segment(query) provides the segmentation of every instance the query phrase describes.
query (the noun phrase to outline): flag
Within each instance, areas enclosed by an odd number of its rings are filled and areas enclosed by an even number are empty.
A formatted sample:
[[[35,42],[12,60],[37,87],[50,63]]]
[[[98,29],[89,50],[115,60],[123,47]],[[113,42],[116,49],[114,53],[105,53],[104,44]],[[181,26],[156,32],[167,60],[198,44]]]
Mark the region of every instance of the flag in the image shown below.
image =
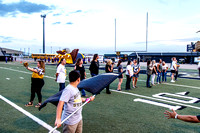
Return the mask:
[[[123,73],[118,74],[114,73],[103,73],[105,74],[101,74],[87,79],[81,81],[77,87],[80,89],[83,89],[93,94],[94,95],[100,94],[101,91],[107,86],[113,82],[116,78],[122,74]],[[40,107],[39,108],[40,111],[43,107],[45,107],[48,102],[49,102],[57,106],[58,103],[61,95],[62,93],[62,91],[61,91],[56,94],[50,97],[42,103]]]
[[[96,95],[100,93],[103,89],[114,81],[119,75],[120,74],[112,73],[103,73],[105,74],[101,74],[88,79],[86,79],[80,82],[78,86],[79,89],[83,89],[93,94],[94,95]]]

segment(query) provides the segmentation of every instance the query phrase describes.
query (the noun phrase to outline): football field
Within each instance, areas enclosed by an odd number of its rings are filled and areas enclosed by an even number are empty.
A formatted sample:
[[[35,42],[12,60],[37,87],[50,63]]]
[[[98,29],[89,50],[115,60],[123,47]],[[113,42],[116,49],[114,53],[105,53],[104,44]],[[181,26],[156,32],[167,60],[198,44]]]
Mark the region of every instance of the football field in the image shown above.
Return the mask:
[[[94,101],[84,106],[82,111],[83,117],[83,132],[86,133],[160,133],[168,133],[172,132],[181,133],[200,133],[200,123],[188,123],[174,119],[166,119],[164,116],[164,111],[170,108],[174,108],[178,114],[191,115],[200,115],[200,80],[184,79],[179,78],[177,82],[171,84],[169,76],[167,83],[163,83],[152,87],[153,88],[146,88],[146,75],[141,73],[137,85],[139,87],[126,91],[125,88],[126,79],[123,80],[122,87],[122,91],[116,91],[118,83],[118,79],[113,82],[110,86],[112,93],[111,95],[106,94],[104,89],[101,94],[97,95]],[[19,62],[8,63],[0,62],[0,133],[47,133],[54,125],[56,114],[56,107],[50,103],[40,111],[34,107],[27,107],[23,106],[30,100],[31,78],[32,72],[26,70]],[[45,84],[42,90],[43,101],[58,92],[58,85],[55,80],[56,65],[46,65],[46,70],[44,79]],[[86,65],[87,78],[90,78],[89,70]],[[66,67],[68,74],[74,67]],[[38,103],[37,94],[34,101],[34,105]],[[37,64],[30,64],[30,67],[35,67]],[[61,132],[63,128],[58,128],[57,131]],[[100,73],[104,73],[104,71],[100,69]],[[88,96],[92,95],[88,92],[86,92]],[[66,85],[69,83],[67,78]],[[183,93],[187,91],[187,94]]]

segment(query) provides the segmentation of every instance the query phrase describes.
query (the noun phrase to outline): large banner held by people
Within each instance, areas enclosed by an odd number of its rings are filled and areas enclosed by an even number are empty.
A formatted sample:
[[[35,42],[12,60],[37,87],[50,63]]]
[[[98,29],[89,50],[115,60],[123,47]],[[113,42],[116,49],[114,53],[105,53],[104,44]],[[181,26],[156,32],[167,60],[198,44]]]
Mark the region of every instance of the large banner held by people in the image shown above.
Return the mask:
[[[84,80],[79,83],[78,87],[79,89],[83,89],[93,94],[94,95],[100,94],[100,93],[105,87],[113,82],[116,78],[122,74],[124,73],[116,74],[118,73],[103,73],[105,74],[101,74]],[[43,102],[39,108],[40,111],[44,106],[45,108],[46,104],[50,102],[51,103],[55,105],[56,107],[58,103],[61,95],[62,93],[62,91],[60,91]]]

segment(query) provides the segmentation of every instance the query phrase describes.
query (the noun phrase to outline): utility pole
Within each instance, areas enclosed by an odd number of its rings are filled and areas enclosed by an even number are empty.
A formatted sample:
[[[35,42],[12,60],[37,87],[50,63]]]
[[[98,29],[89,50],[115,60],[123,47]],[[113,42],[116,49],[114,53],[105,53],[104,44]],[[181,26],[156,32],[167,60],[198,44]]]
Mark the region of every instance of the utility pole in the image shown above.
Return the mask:
[[[43,53],[45,53],[45,22],[46,14],[44,14],[40,16],[43,18]]]

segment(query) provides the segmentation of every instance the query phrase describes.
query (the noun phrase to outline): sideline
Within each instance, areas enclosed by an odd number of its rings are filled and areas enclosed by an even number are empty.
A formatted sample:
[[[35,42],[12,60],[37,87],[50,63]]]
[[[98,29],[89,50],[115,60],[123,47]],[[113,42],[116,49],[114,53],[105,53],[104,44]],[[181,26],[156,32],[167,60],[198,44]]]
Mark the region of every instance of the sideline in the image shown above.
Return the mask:
[[[199,109],[200,111],[200,107],[198,107],[190,105],[179,103],[171,101],[169,101],[165,100],[152,97],[150,97],[142,95],[132,93],[121,91],[114,90],[110,89],[111,91],[124,94],[131,95],[135,96],[149,99],[159,101],[170,103],[174,104],[188,107],[196,109]]]
[[[34,121],[38,123],[40,125],[49,130],[52,130],[54,128],[52,127],[40,119],[36,117],[27,111],[17,105],[4,97],[1,95],[0,94],[0,99],[1,99],[12,106],[16,109],[24,114],[30,118]],[[60,133],[60,132],[56,130],[55,133]]]

